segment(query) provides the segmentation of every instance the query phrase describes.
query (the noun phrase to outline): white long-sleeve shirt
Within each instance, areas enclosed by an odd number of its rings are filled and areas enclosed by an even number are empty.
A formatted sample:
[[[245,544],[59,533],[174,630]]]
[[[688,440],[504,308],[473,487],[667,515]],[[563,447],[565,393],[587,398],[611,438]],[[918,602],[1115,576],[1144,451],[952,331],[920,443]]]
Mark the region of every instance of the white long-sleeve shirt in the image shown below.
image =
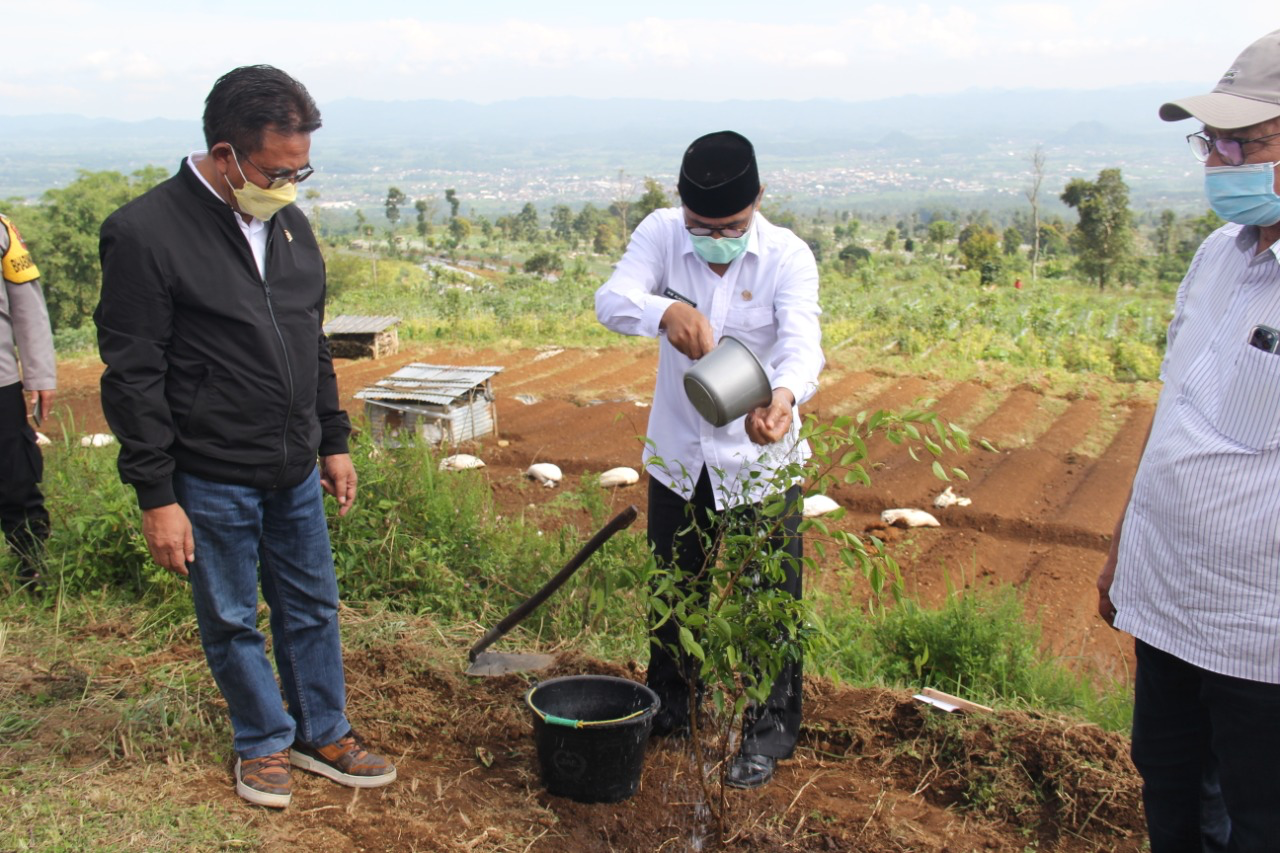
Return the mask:
[[[612,331],[660,338],[658,372],[643,459],[650,475],[684,497],[690,497],[704,463],[709,471],[718,509],[760,500],[769,489],[769,477],[778,466],[808,457],[808,445],[798,440],[799,414],[795,408],[789,434],[767,448],[753,443],[746,435],[744,417],[720,428],[714,427],[699,415],[684,393],[683,375],[694,362],[673,347],[659,329],[660,319],[674,301],[686,301],[707,317],[717,342],[726,333],[746,344],[761,361],[773,387],[791,390],[798,406],[814,395],[825,360],[821,348],[817,265],[809,247],[789,230],[771,224],[757,211],[754,216],[745,252],[720,277],[696,253],[685,227],[682,208],[657,209],[640,223],[612,276],[597,290],[595,301],[598,320]],[[762,473],[752,480],[750,471]]]
[[[1178,292],[1162,375],[1164,385],[1121,531],[1117,567],[1110,594],[1117,611],[1115,627],[1202,669],[1247,680],[1280,684],[1280,356],[1249,345],[1253,328],[1261,324],[1280,330],[1280,244],[1257,254],[1258,228],[1230,224],[1214,232],[1200,248]]]

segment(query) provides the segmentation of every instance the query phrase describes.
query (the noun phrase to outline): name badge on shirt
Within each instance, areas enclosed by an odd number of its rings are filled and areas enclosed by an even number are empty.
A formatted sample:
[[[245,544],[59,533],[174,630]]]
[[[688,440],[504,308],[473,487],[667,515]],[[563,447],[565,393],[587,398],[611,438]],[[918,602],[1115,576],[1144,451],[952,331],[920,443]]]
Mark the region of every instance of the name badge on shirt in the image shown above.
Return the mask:
[[[670,288],[666,288],[662,295],[667,298],[674,299],[695,308],[697,307],[696,303],[685,296],[677,292]]]

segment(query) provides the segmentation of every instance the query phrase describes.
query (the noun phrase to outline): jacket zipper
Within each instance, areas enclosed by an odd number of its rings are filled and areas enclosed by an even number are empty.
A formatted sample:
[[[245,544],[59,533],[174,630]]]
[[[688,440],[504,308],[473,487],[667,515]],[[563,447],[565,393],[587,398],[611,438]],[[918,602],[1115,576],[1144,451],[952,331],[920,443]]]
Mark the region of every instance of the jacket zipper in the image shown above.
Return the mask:
[[[270,318],[280,344],[285,364],[288,387],[288,395],[285,422],[281,440],[283,459],[272,488],[277,488],[288,466],[288,432],[291,419],[295,390],[287,345],[278,324],[271,298],[271,293],[268,278],[264,273],[262,280],[264,294]],[[274,233],[268,236],[266,248],[266,262],[264,266],[269,270]]]

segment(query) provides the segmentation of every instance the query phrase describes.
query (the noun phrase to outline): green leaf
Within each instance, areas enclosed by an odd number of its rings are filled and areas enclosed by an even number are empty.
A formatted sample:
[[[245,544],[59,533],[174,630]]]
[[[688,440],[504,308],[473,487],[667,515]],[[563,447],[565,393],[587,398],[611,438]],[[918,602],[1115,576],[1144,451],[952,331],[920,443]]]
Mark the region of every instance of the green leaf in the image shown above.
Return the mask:
[[[948,481],[949,478],[944,468],[940,462],[936,460],[932,464],[932,470],[935,476],[941,480]]]
[[[705,661],[705,654],[702,648],[695,640],[692,633],[687,627],[681,626],[679,630],[679,636],[681,645],[685,652],[695,657],[700,661]]]

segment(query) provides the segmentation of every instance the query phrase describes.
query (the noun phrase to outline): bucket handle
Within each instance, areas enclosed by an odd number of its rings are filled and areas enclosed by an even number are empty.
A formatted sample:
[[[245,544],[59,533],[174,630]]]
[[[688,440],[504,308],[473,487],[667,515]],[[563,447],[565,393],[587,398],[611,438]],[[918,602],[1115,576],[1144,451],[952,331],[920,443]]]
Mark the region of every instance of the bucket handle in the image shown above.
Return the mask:
[[[610,720],[587,721],[570,719],[544,713],[533,704],[530,698],[526,697],[526,703],[530,709],[546,723],[561,726],[578,729],[586,727],[622,722],[636,718],[644,714],[648,709],[641,709],[623,717]]]

